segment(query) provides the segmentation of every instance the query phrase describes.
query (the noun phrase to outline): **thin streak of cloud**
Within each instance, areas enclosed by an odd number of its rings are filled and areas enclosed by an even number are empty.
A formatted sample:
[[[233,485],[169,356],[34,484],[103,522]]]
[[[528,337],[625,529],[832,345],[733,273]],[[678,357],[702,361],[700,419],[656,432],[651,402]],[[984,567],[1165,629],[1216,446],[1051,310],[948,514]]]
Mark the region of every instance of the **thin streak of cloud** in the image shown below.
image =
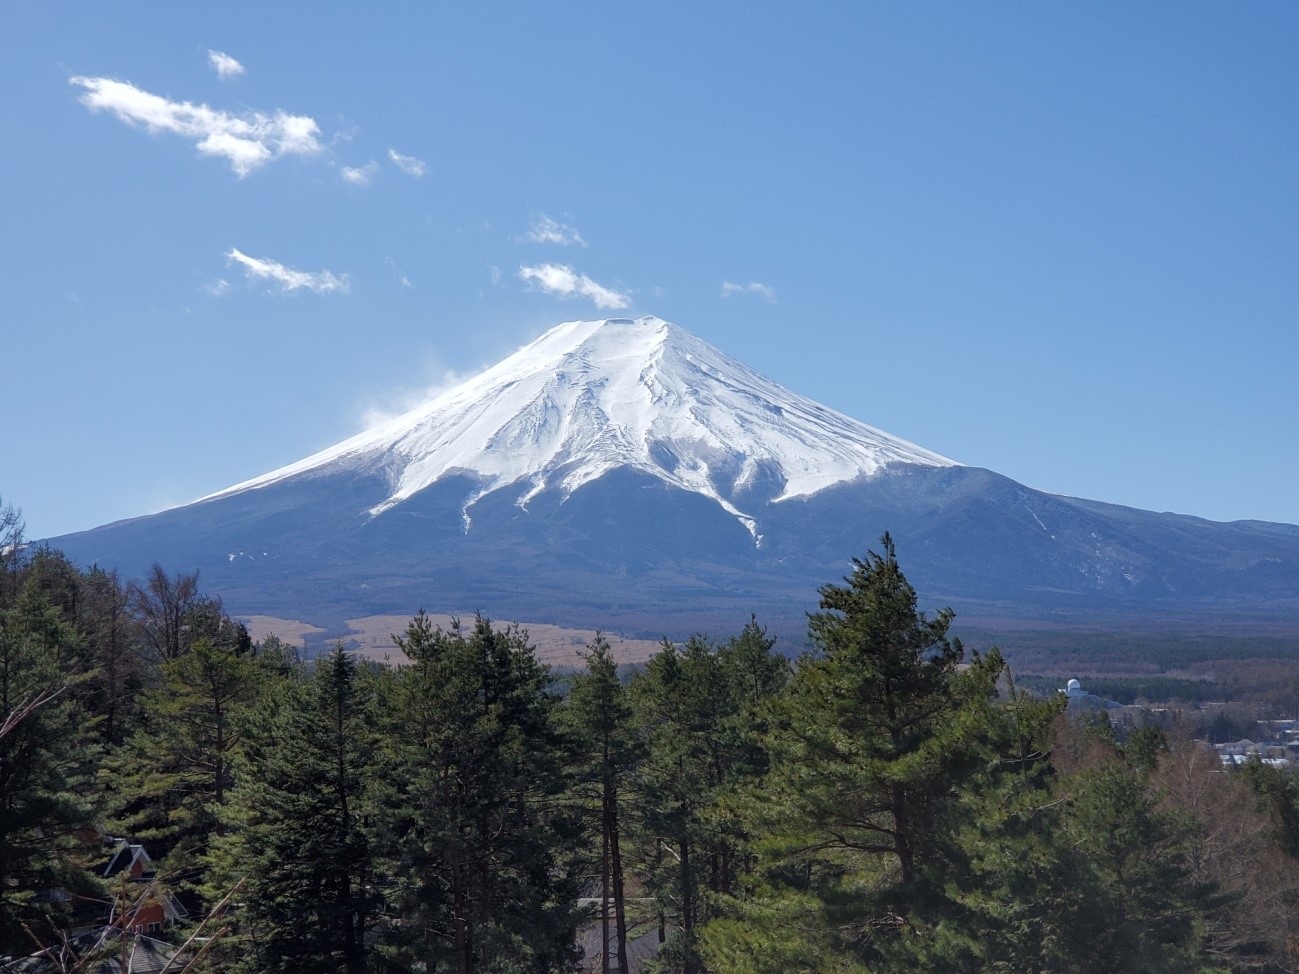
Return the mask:
[[[342,167],[340,171],[341,178],[350,184],[360,186],[368,186],[373,176],[378,170],[378,162],[372,161],[361,167]]]
[[[264,280],[278,284],[283,291],[290,292],[305,288],[318,294],[345,293],[350,289],[347,275],[336,275],[329,271],[305,272],[289,268],[276,261],[249,256],[232,247],[226,254],[228,261],[242,265],[248,277],[255,280]]]
[[[140,89],[129,83],[107,78],[78,76],[70,79],[71,84],[85,89],[79,100],[92,111],[108,110],[126,124],[143,126],[149,133],[168,132],[192,140],[201,154],[223,158],[234,172],[241,178],[276,159],[288,155],[311,156],[324,151],[319,139],[320,129],[314,119],[277,110],[272,114],[255,112],[239,115],[188,102],[176,102]]]
[[[533,223],[528,232],[521,237],[522,242],[564,245],[577,244],[585,248],[587,244],[575,227],[568,224],[561,223],[541,213]]]
[[[231,289],[230,282],[223,278],[220,278],[215,281],[205,284],[203,290],[209,297],[218,298],[225,296]]]
[[[398,418],[464,383],[473,373],[463,374],[450,370],[445,370],[440,378],[428,385],[392,393],[385,392],[383,401],[373,401],[362,406],[360,418],[362,429],[366,430],[373,429]],[[429,371],[438,371],[435,365]]]
[[[212,50],[208,50],[208,57],[209,64],[221,80],[227,80],[245,74],[247,69],[233,57],[223,52]]]
[[[623,309],[630,305],[629,295],[600,284],[583,274],[576,272],[567,265],[542,264],[534,266],[522,266],[517,274],[519,278],[549,294],[564,298],[580,296],[590,298],[599,309]]]
[[[351,143],[360,133],[360,126],[356,125],[348,125],[335,131],[330,140],[330,146]],[[340,123],[344,120],[340,117]]]
[[[386,257],[385,261],[393,271],[398,281],[402,287],[409,289],[413,289],[414,285],[397,264],[391,257]]]
[[[735,294],[753,294],[759,296],[769,303],[775,304],[777,300],[774,288],[758,282],[750,282],[746,284],[740,284],[724,281],[721,288],[721,297],[727,298]]]
[[[394,148],[388,148],[388,158],[399,170],[408,175],[418,178],[424,176],[427,168],[425,162],[416,157],[399,153]]]

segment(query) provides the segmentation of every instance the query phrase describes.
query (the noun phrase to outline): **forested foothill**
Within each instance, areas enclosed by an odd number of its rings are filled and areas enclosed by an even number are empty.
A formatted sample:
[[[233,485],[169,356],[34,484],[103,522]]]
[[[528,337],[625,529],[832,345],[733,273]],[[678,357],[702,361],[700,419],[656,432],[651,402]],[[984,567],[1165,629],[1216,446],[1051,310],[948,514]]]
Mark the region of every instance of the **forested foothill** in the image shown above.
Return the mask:
[[[256,643],[191,576],[156,569],[135,582],[21,543],[21,521],[11,507],[0,510],[0,971],[110,970],[133,951],[171,958],[169,970],[259,972],[669,972],[913,971],[1206,972],[1299,970],[1299,783],[1289,770],[1253,760],[1230,772],[1176,715],[1116,724],[1101,711],[1069,712],[1060,693],[1025,691],[996,648],[969,652],[951,633],[952,613],[923,614],[887,535],[809,610],[810,651],[789,661],[756,619],[731,636],[671,643],[630,673],[597,637],[577,672],[557,674],[538,662],[525,631],[479,618],[439,629],[420,611],[395,640],[409,665],[361,664],[342,647],[310,662],[272,636]]]

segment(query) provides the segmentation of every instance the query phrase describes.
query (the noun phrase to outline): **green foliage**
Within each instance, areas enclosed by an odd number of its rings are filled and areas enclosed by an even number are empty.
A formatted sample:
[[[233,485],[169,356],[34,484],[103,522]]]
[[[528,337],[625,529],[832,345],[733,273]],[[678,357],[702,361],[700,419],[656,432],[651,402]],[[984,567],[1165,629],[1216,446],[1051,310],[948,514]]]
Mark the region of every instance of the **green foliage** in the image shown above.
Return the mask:
[[[1123,755],[1129,764],[1138,771],[1150,771],[1156,767],[1161,756],[1169,752],[1169,742],[1167,734],[1159,728],[1152,725],[1140,725],[1131,730],[1122,746]]]
[[[605,967],[612,961],[620,971],[628,967],[626,899],[621,836],[625,784],[640,754],[630,727],[631,710],[607,641],[598,632],[585,657],[587,670],[573,678],[563,716],[573,737],[576,789],[583,802],[583,818],[596,826],[586,830],[585,835],[599,834],[598,878],[601,901],[601,944]],[[607,906],[611,901],[613,915],[611,919]]]
[[[1071,792],[1067,813],[1063,817],[1063,834],[1082,857],[1080,886],[1087,891],[1085,925],[1094,930],[1088,941],[1087,971],[1183,971],[1204,969],[1200,949],[1196,899],[1208,892],[1191,884],[1185,837],[1194,824],[1175,810],[1159,806],[1147,792],[1139,771],[1115,760],[1075,775],[1069,783]]]
[[[580,834],[569,803],[563,800],[569,756],[553,721],[557,700],[549,691],[549,674],[518,627],[496,630],[480,616],[467,631],[456,622],[448,631],[434,628],[421,612],[396,643],[413,662],[398,673],[390,700],[391,723],[384,728],[391,746],[386,805],[391,811],[389,868],[394,878],[392,908],[403,920],[390,929],[385,952],[391,964],[432,970],[538,972],[561,969],[572,960],[577,888],[573,853]]]
[[[951,970],[1017,971],[1070,969],[1076,949],[1076,916],[1084,894],[1077,887],[1055,841],[1059,804],[1053,789],[1056,776],[1050,759],[1053,726],[1066,707],[1062,696],[1037,701],[1018,690],[1007,668],[1001,704],[992,711],[987,727],[989,749],[996,757],[953,796],[956,808],[955,844],[961,851],[959,866],[952,871],[947,890],[953,905],[947,922],[937,928],[939,945],[951,956]]]
[[[135,645],[138,627],[130,611],[129,593],[121,584],[116,573],[93,568],[80,579],[81,595],[77,602],[76,626],[83,635],[85,648],[83,658],[89,677],[82,693],[85,709],[94,716],[96,736],[103,744],[112,747],[121,745],[140,720],[139,696],[145,686],[146,674]]]
[[[1266,765],[1260,760],[1255,759],[1239,767],[1237,772],[1248,785],[1260,808],[1267,813],[1273,825],[1278,845],[1290,858],[1299,860],[1299,780],[1293,771],[1288,771]]]
[[[23,924],[47,937],[69,921],[67,900],[49,895],[56,888],[90,896],[98,892],[75,834],[94,822],[89,782],[98,751],[82,732],[82,718],[76,703],[76,676],[71,673],[77,648],[77,634],[34,589],[24,589],[13,604],[0,608],[0,759],[0,954],[28,952],[32,944]]]
[[[772,652],[774,641],[752,620],[740,635],[717,648],[703,636],[694,636],[680,649],[667,642],[631,683],[635,727],[646,751],[636,773],[636,835],[642,848],[646,885],[658,901],[661,918],[679,928],[679,938],[664,952],[665,970],[691,972],[700,968],[695,929],[712,915],[715,897],[731,893],[749,866],[741,851],[745,825],[725,803],[725,798],[766,769],[766,753],[761,740],[766,705],[783,684],[788,672],[788,662]]]
[[[717,649],[716,658],[726,696],[724,711],[715,732],[721,739],[726,755],[726,774],[731,779],[743,779],[764,773],[767,766],[767,754],[763,739],[766,732],[770,704],[784,689],[791,673],[789,660],[774,651],[775,641],[752,617],[738,635],[725,642]]]
[[[962,648],[947,638],[949,612],[930,620],[920,614],[886,535],[882,553],[857,562],[846,586],[827,586],[810,626],[821,654],[805,659],[776,711],[766,738],[771,762],[768,774],[740,803],[759,865],[749,883],[702,932],[702,954],[714,971],[942,970],[953,971],[1205,971],[1225,969],[1210,951],[1208,932],[1233,902],[1215,873],[1193,869],[1193,840],[1205,826],[1154,781],[1170,753],[1167,739],[1153,730],[1135,733],[1121,751],[1107,722],[1072,732],[1072,755],[1092,755],[1064,773],[1051,754],[1054,729],[1063,709],[1061,700],[1031,701],[1005,675],[996,650],[962,668]],[[1221,939],[1214,950],[1236,950]]]
[[[631,708],[607,640],[599,633],[583,658],[587,669],[571,678],[564,719],[572,732],[585,740],[579,743],[576,754],[577,766],[588,779],[599,781],[618,781],[634,761],[637,748],[630,729]]]
[[[166,859],[171,872],[184,872],[186,882],[194,879],[190,872],[206,851],[210,838],[223,833],[224,823],[220,813],[232,783],[233,761],[241,741],[239,714],[253,702],[265,673],[254,657],[241,653],[237,645],[218,645],[201,640],[187,652],[161,664],[161,684],[145,691],[139,699],[144,722],[109,760],[103,784],[119,828],[148,842],[156,859]]]
[[[1196,634],[1192,632],[1143,632],[1115,628],[1111,630],[1037,630],[1008,634],[1005,643],[1007,651],[1014,649],[1016,658],[1023,658],[1025,667],[1036,673],[1076,676],[1081,672],[1099,672],[1114,669],[1117,674],[1133,671],[1134,663],[1141,666],[1139,680],[1151,679],[1150,673],[1182,672],[1194,664],[1278,660],[1294,660],[1299,647],[1299,637],[1284,634],[1262,635],[1224,633]],[[1053,689],[1064,684],[1052,677]]]
[[[884,536],[882,553],[856,562],[846,585],[822,588],[821,611],[811,616],[809,629],[820,654],[803,659],[766,735],[771,769],[744,806],[744,817],[755,838],[752,848],[762,867],[750,900],[731,904],[735,921],[709,928],[705,935],[705,953],[714,960],[759,952],[759,942],[744,946],[745,931],[751,929],[763,944],[780,937],[789,951],[809,958],[809,970],[838,964],[870,966],[919,959],[918,947],[928,934],[929,917],[948,908],[945,878],[960,855],[954,847],[951,795],[987,764],[990,698],[1002,664],[995,652],[961,672],[962,647],[947,638],[950,611],[930,620],[917,610],[915,593],[899,569],[890,538]]]
[[[17,514],[0,505],[0,954],[26,951],[25,924],[52,941],[77,922],[64,905],[105,895],[85,865],[98,846],[86,827],[104,819],[145,842],[170,882],[210,903],[238,887],[221,925],[233,929],[205,958],[212,970],[545,972],[571,969],[579,897],[598,891],[616,903],[611,948],[657,922],[669,937],[651,967],[676,974],[892,971],[1275,972],[1299,969],[1299,778],[1256,761],[1229,775],[1175,723],[1117,731],[1105,713],[1065,714],[1060,696],[1032,699],[1016,687],[997,650],[967,659],[945,611],[926,618],[887,538],[841,584],[825,586],[809,624],[814,649],[792,669],[756,621],[720,644],[701,636],[663,648],[624,686],[608,643],[598,636],[562,704],[522,630],[475,623],[440,631],[420,612],[397,642],[413,662],[400,670],[358,664],[340,649],[312,667],[272,636],[257,646],[189,576],[155,569],[142,584],[125,589],[111,573],[79,570],[56,552],[23,548]],[[1146,676],[1113,682],[1141,695],[1202,690],[1195,681]],[[1284,666],[1256,659],[1253,680],[1286,675]],[[1212,729],[1239,732],[1243,706]],[[1280,680],[1276,699],[1292,700],[1296,685]],[[1200,647],[1220,659],[1230,640]],[[1172,643],[1153,653],[1171,666]]]
[[[245,743],[235,762],[236,782],[221,818],[227,833],[212,850],[209,900],[240,882],[242,936],[221,947],[224,970],[361,972],[372,968],[367,935],[380,910],[373,876],[375,803],[369,771],[377,742],[369,678],[358,672],[355,662],[340,647],[318,665],[310,681],[280,683],[273,707],[268,699],[241,719]]]

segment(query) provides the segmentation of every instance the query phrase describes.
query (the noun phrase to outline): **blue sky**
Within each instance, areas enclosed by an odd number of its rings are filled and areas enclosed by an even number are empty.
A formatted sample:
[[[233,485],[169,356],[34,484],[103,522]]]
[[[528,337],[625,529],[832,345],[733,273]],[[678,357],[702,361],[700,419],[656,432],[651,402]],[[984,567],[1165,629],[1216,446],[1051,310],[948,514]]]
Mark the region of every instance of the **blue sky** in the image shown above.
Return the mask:
[[[0,429],[0,496],[23,509],[31,537],[55,535],[181,503],[309,454],[502,357],[562,319],[660,314],[797,391],[938,452],[1051,491],[1217,519],[1299,519],[1299,7],[1288,3],[898,4],[30,4],[10,7],[0,34],[0,215],[0,364],[6,407]]]

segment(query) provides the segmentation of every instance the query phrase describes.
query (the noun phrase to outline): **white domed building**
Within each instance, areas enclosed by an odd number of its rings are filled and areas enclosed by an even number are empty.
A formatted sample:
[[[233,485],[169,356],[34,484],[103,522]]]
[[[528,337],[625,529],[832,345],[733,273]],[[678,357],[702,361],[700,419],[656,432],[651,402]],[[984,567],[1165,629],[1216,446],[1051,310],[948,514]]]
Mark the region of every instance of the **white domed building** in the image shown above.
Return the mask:
[[[1080,680],[1073,678],[1068,680],[1065,688],[1059,690],[1058,692],[1066,696],[1069,708],[1086,709],[1106,709],[1120,707],[1118,703],[1095,695],[1083,689]]]

